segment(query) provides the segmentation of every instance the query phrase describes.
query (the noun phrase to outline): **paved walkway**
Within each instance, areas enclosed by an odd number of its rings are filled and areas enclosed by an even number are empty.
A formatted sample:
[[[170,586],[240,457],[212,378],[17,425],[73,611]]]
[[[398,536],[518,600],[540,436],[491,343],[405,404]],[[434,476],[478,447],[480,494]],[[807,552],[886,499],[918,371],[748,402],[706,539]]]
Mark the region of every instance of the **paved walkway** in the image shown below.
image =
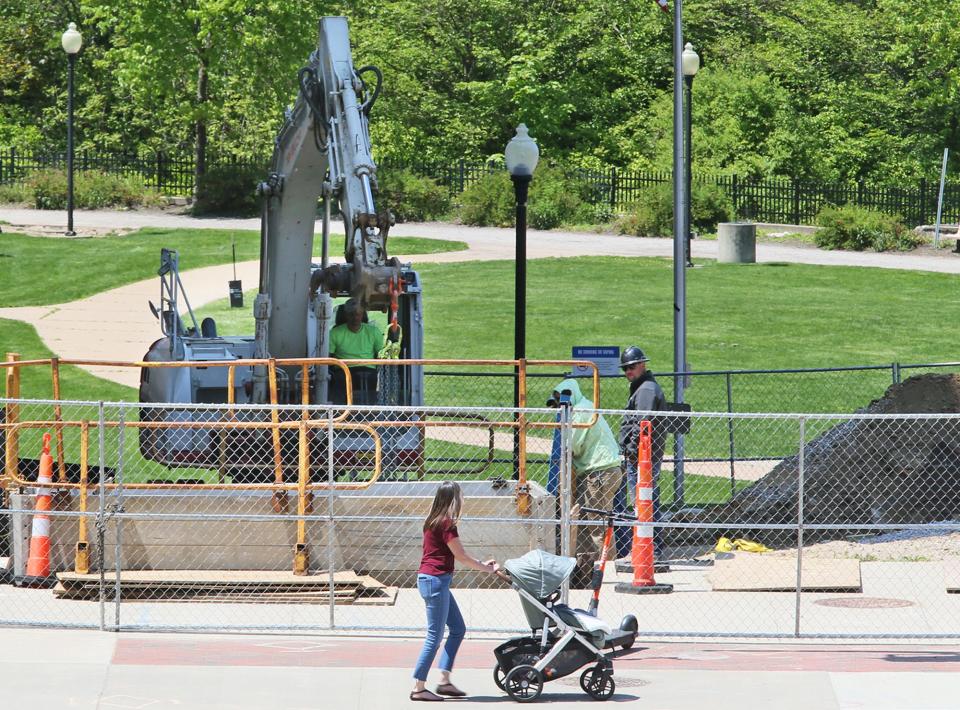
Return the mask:
[[[303,636],[172,635],[62,630],[0,629],[0,694],[5,708],[57,709],[64,708],[215,710],[370,710],[378,708],[418,707],[407,698],[411,686],[410,669],[420,648],[418,640]],[[645,710],[857,710],[947,710],[957,707],[957,673],[960,669],[960,647],[899,646],[881,647],[812,645],[784,646],[642,642],[615,660],[616,693],[609,703],[632,703]],[[515,705],[492,680],[495,641],[467,638],[459,656],[453,679],[471,695],[454,703]],[[557,708],[576,708],[592,701],[578,687],[579,672],[546,684],[538,703]]]
[[[817,249],[762,243],[757,245],[757,260],[762,263],[779,262],[903,269],[960,274],[960,257],[945,250],[936,254],[823,251]],[[672,256],[672,241],[668,239],[652,239],[578,232],[528,230],[528,258],[557,256],[608,255],[627,256]],[[147,226],[259,230],[259,219],[201,218],[161,211],[104,211],[75,211],[75,229],[81,235],[88,229],[127,229]],[[406,223],[396,225],[390,233],[397,236],[418,236],[461,240],[470,244],[470,259],[513,259],[516,238],[512,229],[482,228],[440,223]],[[14,231],[17,225],[54,227],[66,225],[65,212],[0,208],[0,220],[10,224],[7,230]],[[694,258],[716,258],[717,241],[692,240]],[[450,260],[466,260],[452,256]]]

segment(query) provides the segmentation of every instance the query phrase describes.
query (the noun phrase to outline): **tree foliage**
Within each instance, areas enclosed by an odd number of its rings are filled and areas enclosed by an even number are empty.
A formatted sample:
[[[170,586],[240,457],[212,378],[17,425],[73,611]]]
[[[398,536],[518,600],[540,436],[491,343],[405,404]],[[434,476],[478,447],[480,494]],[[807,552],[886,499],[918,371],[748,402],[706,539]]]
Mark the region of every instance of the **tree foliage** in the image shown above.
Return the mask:
[[[0,12],[0,145],[62,149],[66,61],[58,40],[68,21],[76,21],[85,38],[77,66],[77,127],[79,147],[204,153],[204,136],[212,152],[261,159],[269,153],[284,110],[296,97],[296,73],[317,43],[317,19],[324,14],[345,14],[350,20],[355,64],[377,64],[384,72],[384,93],[374,108],[371,130],[375,153],[382,158],[447,162],[500,155],[517,122],[526,122],[546,157],[587,167],[667,168],[673,163],[672,20],[648,0],[474,0],[345,0],[339,3],[322,0],[4,0]],[[698,0],[685,6],[685,31],[704,61],[693,85],[693,160],[697,169],[825,180],[865,179],[889,181],[936,173],[944,146],[960,153],[960,0]]]

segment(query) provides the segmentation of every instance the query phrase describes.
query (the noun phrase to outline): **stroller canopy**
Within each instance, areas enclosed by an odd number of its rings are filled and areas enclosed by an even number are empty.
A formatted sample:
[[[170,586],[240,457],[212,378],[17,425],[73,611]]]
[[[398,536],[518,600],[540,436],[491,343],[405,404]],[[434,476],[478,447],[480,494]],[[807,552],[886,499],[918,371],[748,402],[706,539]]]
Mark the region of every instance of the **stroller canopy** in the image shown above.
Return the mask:
[[[576,565],[576,559],[569,557],[558,556],[539,549],[535,549],[518,558],[505,561],[504,566],[511,575],[516,583],[528,593],[540,599],[547,597],[558,589],[565,579],[569,577]]]

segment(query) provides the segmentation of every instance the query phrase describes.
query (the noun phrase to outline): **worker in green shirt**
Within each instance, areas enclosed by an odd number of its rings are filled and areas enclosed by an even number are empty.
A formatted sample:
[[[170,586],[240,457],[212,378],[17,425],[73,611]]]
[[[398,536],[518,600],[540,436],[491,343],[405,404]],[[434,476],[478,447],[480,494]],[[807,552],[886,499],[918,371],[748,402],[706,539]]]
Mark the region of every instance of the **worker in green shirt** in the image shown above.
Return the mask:
[[[602,415],[595,413],[593,401],[582,394],[578,382],[574,379],[565,379],[556,386],[548,406],[559,406],[562,395],[567,394],[572,407],[571,418],[573,423],[581,426],[573,429],[570,445],[572,450],[573,486],[575,493],[575,510],[586,508],[608,510],[612,508],[616,492],[620,489],[623,478],[620,462],[620,449],[610,427]],[[573,588],[586,589],[590,588],[594,565],[601,555],[604,539],[604,530],[598,523],[590,526],[575,526],[572,531],[577,564],[570,581]]]
[[[358,300],[350,298],[341,306],[342,322],[339,312],[337,320],[340,323],[331,329],[329,343],[329,356],[343,360],[376,359],[384,343],[383,335],[374,323],[368,322],[366,309]],[[372,365],[350,366],[354,394],[353,401],[357,404],[376,404],[377,374],[376,367]],[[330,400],[345,402],[345,395],[342,371],[337,368],[331,368],[332,375]]]
[[[333,327],[330,333],[329,356],[344,360],[357,359],[375,359],[383,344],[383,335],[373,323],[365,322],[367,314],[365,309],[356,299],[349,299],[340,307],[344,314],[344,322]],[[373,366],[362,366],[369,369]]]

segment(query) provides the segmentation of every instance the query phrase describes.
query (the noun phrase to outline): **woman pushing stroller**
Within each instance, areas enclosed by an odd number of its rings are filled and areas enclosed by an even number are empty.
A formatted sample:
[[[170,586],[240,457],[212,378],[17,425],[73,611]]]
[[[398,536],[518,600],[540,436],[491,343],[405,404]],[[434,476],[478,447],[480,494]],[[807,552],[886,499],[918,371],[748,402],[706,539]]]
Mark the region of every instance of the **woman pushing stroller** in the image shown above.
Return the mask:
[[[443,701],[444,696],[463,698],[466,694],[452,683],[450,677],[455,658],[466,631],[462,615],[450,589],[455,560],[470,568],[494,574],[500,569],[494,560],[480,561],[465,551],[459,537],[457,527],[463,504],[463,494],[458,482],[444,482],[439,486],[423,528],[423,552],[417,578],[418,589],[426,604],[427,620],[427,635],[413,674],[416,686],[409,696],[412,701]],[[442,639],[445,625],[449,631],[439,662],[441,681],[435,693],[426,689],[426,678]]]

